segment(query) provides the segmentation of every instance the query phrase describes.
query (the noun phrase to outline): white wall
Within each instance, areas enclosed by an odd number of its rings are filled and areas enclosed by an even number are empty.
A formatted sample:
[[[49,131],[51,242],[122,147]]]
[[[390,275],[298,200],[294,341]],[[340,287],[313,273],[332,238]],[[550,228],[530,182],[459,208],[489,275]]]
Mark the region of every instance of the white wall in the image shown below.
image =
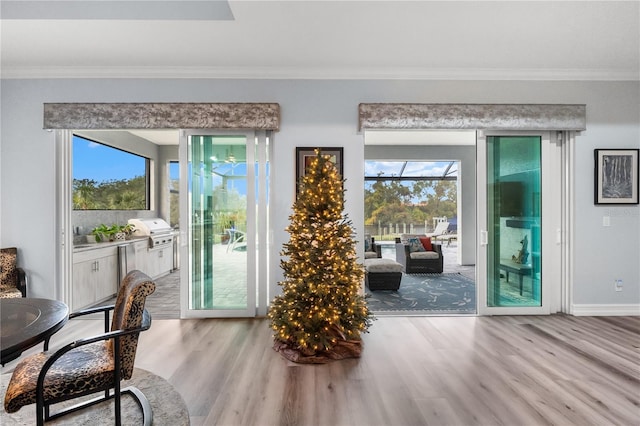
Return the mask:
[[[640,82],[407,81],[213,80],[58,79],[54,80],[1,80],[0,199],[0,246],[20,246],[20,264],[31,271],[31,296],[53,297],[55,282],[55,165],[52,133],[42,130],[43,102],[278,102],[282,113],[281,130],[274,137],[274,221],[274,253],[278,252],[289,236],[284,232],[294,195],[295,167],[294,154],[296,146],[344,146],[347,213],[361,233],[363,220],[363,138],[357,128],[357,105],[362,102],[479,103],[583,103],[587,105],[587,130],[577,138],[574,301],[579,304],[636,304],[640,302],[640,218],[638,206],[622,207],[602,207],[593,205],[593,148],[638,148],[640,144]],[[624,280],[624,292],[614,292],[612,281],[617,278]],[[611,216],[611,227],[602,227],[602,216],[606,213]],[[277,292],[277,286],[272,282],[272,290]]]

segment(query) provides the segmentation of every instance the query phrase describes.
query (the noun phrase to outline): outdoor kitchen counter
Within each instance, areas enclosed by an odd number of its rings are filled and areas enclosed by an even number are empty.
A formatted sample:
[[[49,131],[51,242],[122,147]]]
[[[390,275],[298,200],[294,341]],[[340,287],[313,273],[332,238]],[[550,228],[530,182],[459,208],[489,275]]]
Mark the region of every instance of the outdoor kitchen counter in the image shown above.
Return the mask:
[[[149,238],[145,236],[134,236],[130,238],[125,240],[114,241],[95,243],[88,243],[74,244],[73,248],[73,252],[75,253],[115,246],[134,243],[138,241],[145,241]]]

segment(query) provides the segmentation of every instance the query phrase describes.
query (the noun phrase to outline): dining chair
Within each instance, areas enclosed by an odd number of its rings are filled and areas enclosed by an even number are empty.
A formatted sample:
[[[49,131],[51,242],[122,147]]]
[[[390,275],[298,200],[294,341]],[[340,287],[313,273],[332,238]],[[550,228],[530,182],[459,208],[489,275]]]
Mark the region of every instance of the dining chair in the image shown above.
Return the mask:
[[[12,413],[27,405],[36,403],[36,424],[40,426],[45,422],[114,398],[116,425],[121,425],[121,394],[130,394],[141,408],[145,426],[152,423],[152,409],[145,395],[135,387],[121,388],[121,381],[130,379],[133,373],[139,333],[150,328],[151,316],[144,307],[146,297],[155,291],[155,284],[146,274],[134,269],[126,275],[122,282],[114,305],[86,309],[69,315],[70,319],[97,313],[104,313],[104,334],[78,340],[64,346],[52,354],[41,352],[25,358],[17,364],[7,387],[4,404],[6,413]],[[50,413],[51,406],[57,403],[104,391],[103,395],[73,406],[59,409],[54,415]],[[111,327],[109,331],[110,312],[111,316]]]
[[[26,297],[27,287],[27,276],[25,270],[17,266],[17,255],[18,251],[16,247],[12,247],[8,248],[0,248],[0,298],[15,298]]]

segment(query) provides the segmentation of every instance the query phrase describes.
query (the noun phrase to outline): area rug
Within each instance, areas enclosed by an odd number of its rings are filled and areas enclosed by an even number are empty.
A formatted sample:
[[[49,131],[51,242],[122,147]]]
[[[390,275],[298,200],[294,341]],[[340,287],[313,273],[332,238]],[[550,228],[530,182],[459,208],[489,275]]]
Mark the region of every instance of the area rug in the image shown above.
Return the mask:
[[[443,274],[403,274],[400,287],[397,291],[385,290],[370,291],[367,287],[365,296],[370,310],[375,314],[389,315],[394,314],[405,314],[435,315],[476,314],[476,290],[474,281],[458,273],[445,273]]]
[[[143,392],[149,401],[153,411],[153,426],[188,426],[190,422],[189,414],[184,400],[171,384],[164,379],[148,371],[136,368],[130,380],[121,382],[123,387],[133,385]],[[114,416],[113,399],[46,423],[48,425],[91,426],[114,425]],[[30,426],[35,424],[35,404],[23,407],[16,413],[8,414],[4,412],[4,406],[0,403],[0,424],[7,426],[21,425]],[[122,397],[122,425],[142,425],[142,420],[141,410],[131,396],[127,395]],[[0,375],[1,382],[0,393],[4,397],[11,373]],[[82,399],[78,399],[64,404],[73,405]],[[52,412],[56,412],[55,405]]]

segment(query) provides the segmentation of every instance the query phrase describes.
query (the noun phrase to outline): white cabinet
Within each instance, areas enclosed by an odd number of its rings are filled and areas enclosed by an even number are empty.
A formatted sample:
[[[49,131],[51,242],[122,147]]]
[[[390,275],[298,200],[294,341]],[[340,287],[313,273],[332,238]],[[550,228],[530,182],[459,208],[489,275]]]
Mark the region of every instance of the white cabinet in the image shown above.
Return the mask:
[[[107,247],[73,253],[73,280],[71,300],[73,311],[87,307],[109,298],[117,293],[118,283],[118,267],[117,246]]]
[[[155,278],[168,274],[173,268],[173,247],[171,246],[160,249],[151,249],[148,251],[147,266],[149,271],[148,274],[150,277]]]
[[[146,239],[132,243],[134,245],[135,257],[135,269],[136,269],[150,276],[149,270],[148,259],[148,250],[149,244],[147,239]]]
[[[173,248],[172,246],[161,248],[149,248],[148,240],[145,240],[133,242],[135,254],[135,269],[142,271],[150,277],[154,279],[167,274],[173,269]]]

